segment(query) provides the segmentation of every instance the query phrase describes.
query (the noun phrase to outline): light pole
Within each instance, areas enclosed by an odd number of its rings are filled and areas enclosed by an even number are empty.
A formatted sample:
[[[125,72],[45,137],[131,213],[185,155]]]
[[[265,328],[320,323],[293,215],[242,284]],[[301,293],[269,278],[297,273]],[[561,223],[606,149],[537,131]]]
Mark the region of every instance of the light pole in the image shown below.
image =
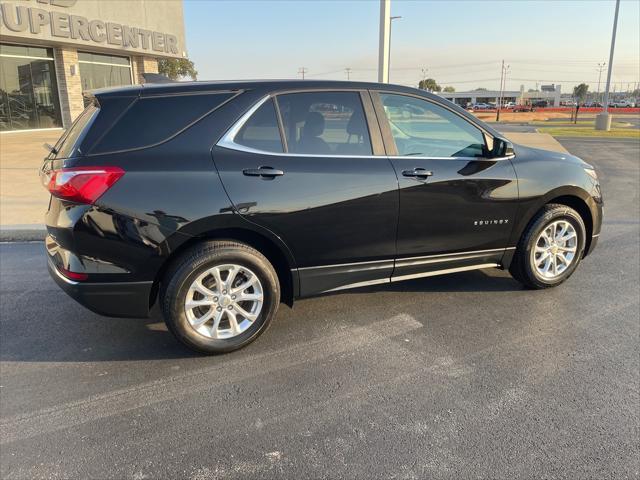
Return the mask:
[[[389,81],[391,65],[391,42],[392,24],[393,20],[400,19],[403,17],[401,16],[392,16],[390,17],[389,30],[389,53],[388,66],[387,81]]]
[[[603,112],[596,116],[596,123],[595,128],[598,130],[610,130],[611,126],[611,118],[608,112],[609,93],[610,89],[612,70],[614,52],[617,28],[617,24],[620,4],[620,0],[616,0],[616,5],[615,9],[611,43],[608,69],[606,86],[604,100]]]
[[[390,18],[391,0],[380,0],[380,16],[379,39],[379,52],[378,75],[378,82],[383,83],[388,83],[389,77],[389,73],[388,69],[389,65],[389,56],[390,38],[389,34],[390,28]]]
[[[602,62],[597,64],[597,69],[596,69],[599,73],[599,77],[597,90],[596,101],[600,101],[600,93],[601,79],[601,75],[606,65],[606,62]]]

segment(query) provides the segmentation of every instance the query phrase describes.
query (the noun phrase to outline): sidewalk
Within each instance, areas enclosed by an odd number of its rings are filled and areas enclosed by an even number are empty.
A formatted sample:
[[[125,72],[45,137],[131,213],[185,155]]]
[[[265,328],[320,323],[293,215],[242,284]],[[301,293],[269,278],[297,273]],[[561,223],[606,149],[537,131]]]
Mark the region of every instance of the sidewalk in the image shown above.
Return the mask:
[[[44,234],[43,217],[48,205],[49,195],[40,183],[38,172],[46,153],[42,143],[55,144],[62,131],[55,131],[20,133],[6,133],[0,135],[0,241],[35,240],[43,239]],[[506,136],[513,142],[537,148],[567,152],[551,135],[535,133],[507,133]]]
[[[47,153],[42,143],[54,144],[62,133],[62,129],[39,132],[21,132],[0,134],[0,241],[13,240],[29,240],[43,237],[43,217],[48,205],[49,194],[41,185],[38,173],[43,160]]]

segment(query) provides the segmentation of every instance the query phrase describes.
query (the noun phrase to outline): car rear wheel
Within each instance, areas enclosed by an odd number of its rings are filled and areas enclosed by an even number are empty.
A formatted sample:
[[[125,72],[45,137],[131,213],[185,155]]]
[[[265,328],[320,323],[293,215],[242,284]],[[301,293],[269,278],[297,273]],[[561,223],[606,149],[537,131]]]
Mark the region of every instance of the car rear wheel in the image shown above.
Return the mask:
[[[183,343],[196,351],[208,354],[224,353],[238,349],[248,344],[264,332],[275,315],[279,304],[280,289],[277,275],[272,265],[260,252],[244,244],[232,241],[210,241],[191,249],[175,261],[166,274],[161,288],[162,308],[166,324],[171,332]]]
[[[523,234],[517,247],[515,255],[510,267],[510,272],[514,278],[529,288],[538,289],[552,287],[560,284],[570,277],[578,266],[583,255],[585,245],[586,231],[582,218],[575,210],[565,205],[548,204],[533,219]]]

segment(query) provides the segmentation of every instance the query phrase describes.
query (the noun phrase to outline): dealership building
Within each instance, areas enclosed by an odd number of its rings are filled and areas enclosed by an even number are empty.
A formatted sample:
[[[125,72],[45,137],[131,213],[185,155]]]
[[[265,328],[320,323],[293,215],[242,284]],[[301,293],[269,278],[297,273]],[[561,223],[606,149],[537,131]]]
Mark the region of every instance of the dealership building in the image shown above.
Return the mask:
[[[511,102],[521,105],[531,104],[537,101],[546,101],[550,106],[559,107],[562,98],[561,85],[552,84],[550,85],[542,85],[540,90],[528,91],[522,85],[519,91],[494,91],[483,89],[463,92],[438,92],[437,94],[459,105],[465,107],[469,104],[484,103],[492,103],[496,104],[501,97],[502,103]]]
[[[84,92],[97,88],[143,83],[143,73],[157,73],[159,58],[181,58],[186,56],[182,0],[2,0],[0,4],[0,132],[67,128],[84,108]]]

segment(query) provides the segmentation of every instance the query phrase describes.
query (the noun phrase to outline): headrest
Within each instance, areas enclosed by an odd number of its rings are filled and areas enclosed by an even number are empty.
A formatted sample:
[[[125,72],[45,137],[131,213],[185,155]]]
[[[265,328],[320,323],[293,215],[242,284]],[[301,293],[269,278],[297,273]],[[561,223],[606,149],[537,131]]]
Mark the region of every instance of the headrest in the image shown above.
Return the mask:
[[[324,131],[325,125],[325,120],[323,115],[318,112],[309,112],[306,117],[305,122],[303,129],[303,137],[318,137],[322,135]]]
[[[364,136],[366,133],[366,122],[362,113],[360,110],[355,110],[351,116],[348,122],[346,129],[348,134],[351,135]]]

